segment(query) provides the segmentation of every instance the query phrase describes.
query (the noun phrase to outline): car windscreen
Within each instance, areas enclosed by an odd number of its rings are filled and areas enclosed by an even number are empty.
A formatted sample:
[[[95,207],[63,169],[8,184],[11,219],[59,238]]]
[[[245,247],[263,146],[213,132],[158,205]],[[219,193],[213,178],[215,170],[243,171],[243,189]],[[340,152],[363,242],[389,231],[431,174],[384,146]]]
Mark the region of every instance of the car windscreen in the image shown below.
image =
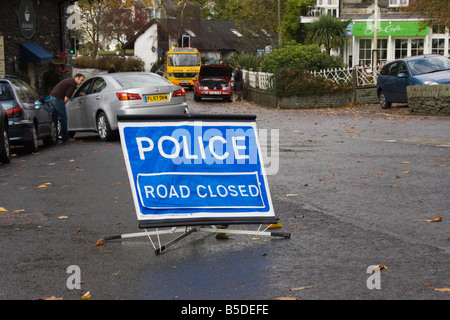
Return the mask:
[[[408,61],[408,64],[411,71],[412,75],[418,75],[425,74],[433,72],[437,72],[446,70],[450,70],[450,59],[442,56],[435,56],[433,57],[429,57]]]
[[[176,54],[169,54],[168,59],[168,66],[200,66],[200,59],[199,54],[193,54],[180,53]]]
[[[162,77],[157,75],[147,74],[134,74],[130,75],[125,75],[115,76],[114,78],[122,87],[127,88],[134,88],[134,87],[138,88],[142,87],[151,86],[171,85],[171,82]]]
[[[203,66],[200,72],[200,76],[205,77],[212,77],[210,78],[217,77],[223,77],[227,78],[231,77],[231,68],[223,67],[213,67]]]

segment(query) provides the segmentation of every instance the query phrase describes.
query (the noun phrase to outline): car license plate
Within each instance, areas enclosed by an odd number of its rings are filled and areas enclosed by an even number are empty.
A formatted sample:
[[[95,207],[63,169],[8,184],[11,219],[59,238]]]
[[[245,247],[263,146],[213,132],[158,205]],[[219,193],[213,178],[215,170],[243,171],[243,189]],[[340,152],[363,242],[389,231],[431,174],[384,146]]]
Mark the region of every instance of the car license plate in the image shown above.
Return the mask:
[[[210,91],[209,94],[211,94],[220,95],[221,93],[221,91]]]
[[[144,96],[145,102],[149,102],[164,101],[168,101],[168,95],[166,94],[162,94],[164,95],[146,95]]]

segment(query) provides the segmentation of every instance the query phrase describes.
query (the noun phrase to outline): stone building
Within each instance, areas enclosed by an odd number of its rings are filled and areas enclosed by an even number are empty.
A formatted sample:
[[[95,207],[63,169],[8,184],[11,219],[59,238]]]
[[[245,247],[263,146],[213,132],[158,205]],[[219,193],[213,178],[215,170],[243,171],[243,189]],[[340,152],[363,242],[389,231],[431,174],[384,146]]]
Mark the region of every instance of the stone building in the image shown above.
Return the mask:
[[[71,59],[68,53],[69,49],[70,30],[65,26],[68,17],[67,8],[73,1],[50,0],[4,0],[1,2],[0,19],[0,76],[6,75],[15,75],[28,81],[40,94],[45,95],[54,85],[60,79],[71,75]],[[58,58],[66,51],[66,59]]]

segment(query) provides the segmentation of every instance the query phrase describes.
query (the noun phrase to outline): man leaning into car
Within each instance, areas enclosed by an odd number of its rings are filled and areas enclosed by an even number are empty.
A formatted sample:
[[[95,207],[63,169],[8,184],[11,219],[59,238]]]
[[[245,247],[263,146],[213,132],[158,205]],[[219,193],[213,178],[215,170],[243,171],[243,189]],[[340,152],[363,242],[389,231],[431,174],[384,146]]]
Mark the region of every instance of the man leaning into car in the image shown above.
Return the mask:
[[[61,121],[61,137],[63,143],[69,140],[69,136],[67,124],[67,114],[65,106],[66,102],[70,99],[78,85],[81,85],[84,81],[86,77],[82,74],[78,73],[72,78],[68,78],[61,81],[56,85],[50,93],[52,100],[51,102],[53,107],[56,111]]]

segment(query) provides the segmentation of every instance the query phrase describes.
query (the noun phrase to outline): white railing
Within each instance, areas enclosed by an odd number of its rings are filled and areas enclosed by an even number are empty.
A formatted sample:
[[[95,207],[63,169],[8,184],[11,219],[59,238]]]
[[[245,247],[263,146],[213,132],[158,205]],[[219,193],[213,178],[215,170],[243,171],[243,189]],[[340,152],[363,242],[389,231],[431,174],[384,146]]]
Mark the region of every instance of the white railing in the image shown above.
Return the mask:
[[[264,90],[269,90],[272,88],[273,84],[273,74],[271,73],[259,72],[244,70],[242,70],[244,79],[247,81],[246,85],[253,88],[256,88]]]
[[[356,86],[358,87],[371,86],[376,85],[376,79],[381,69],[382,65],[378,65],[374,70],[369,66],[357,66],[353,68],[340,68],[315,71],[309,72],[316,77],[323,77],[335,83],[342,84],[352,84],[354,74],[356,77]],[[246,81],[246,85],[252,88],[256,88],[264,90],[270,90],[273,86],[273,74],[270,73],[242,70],[244,78]]]

